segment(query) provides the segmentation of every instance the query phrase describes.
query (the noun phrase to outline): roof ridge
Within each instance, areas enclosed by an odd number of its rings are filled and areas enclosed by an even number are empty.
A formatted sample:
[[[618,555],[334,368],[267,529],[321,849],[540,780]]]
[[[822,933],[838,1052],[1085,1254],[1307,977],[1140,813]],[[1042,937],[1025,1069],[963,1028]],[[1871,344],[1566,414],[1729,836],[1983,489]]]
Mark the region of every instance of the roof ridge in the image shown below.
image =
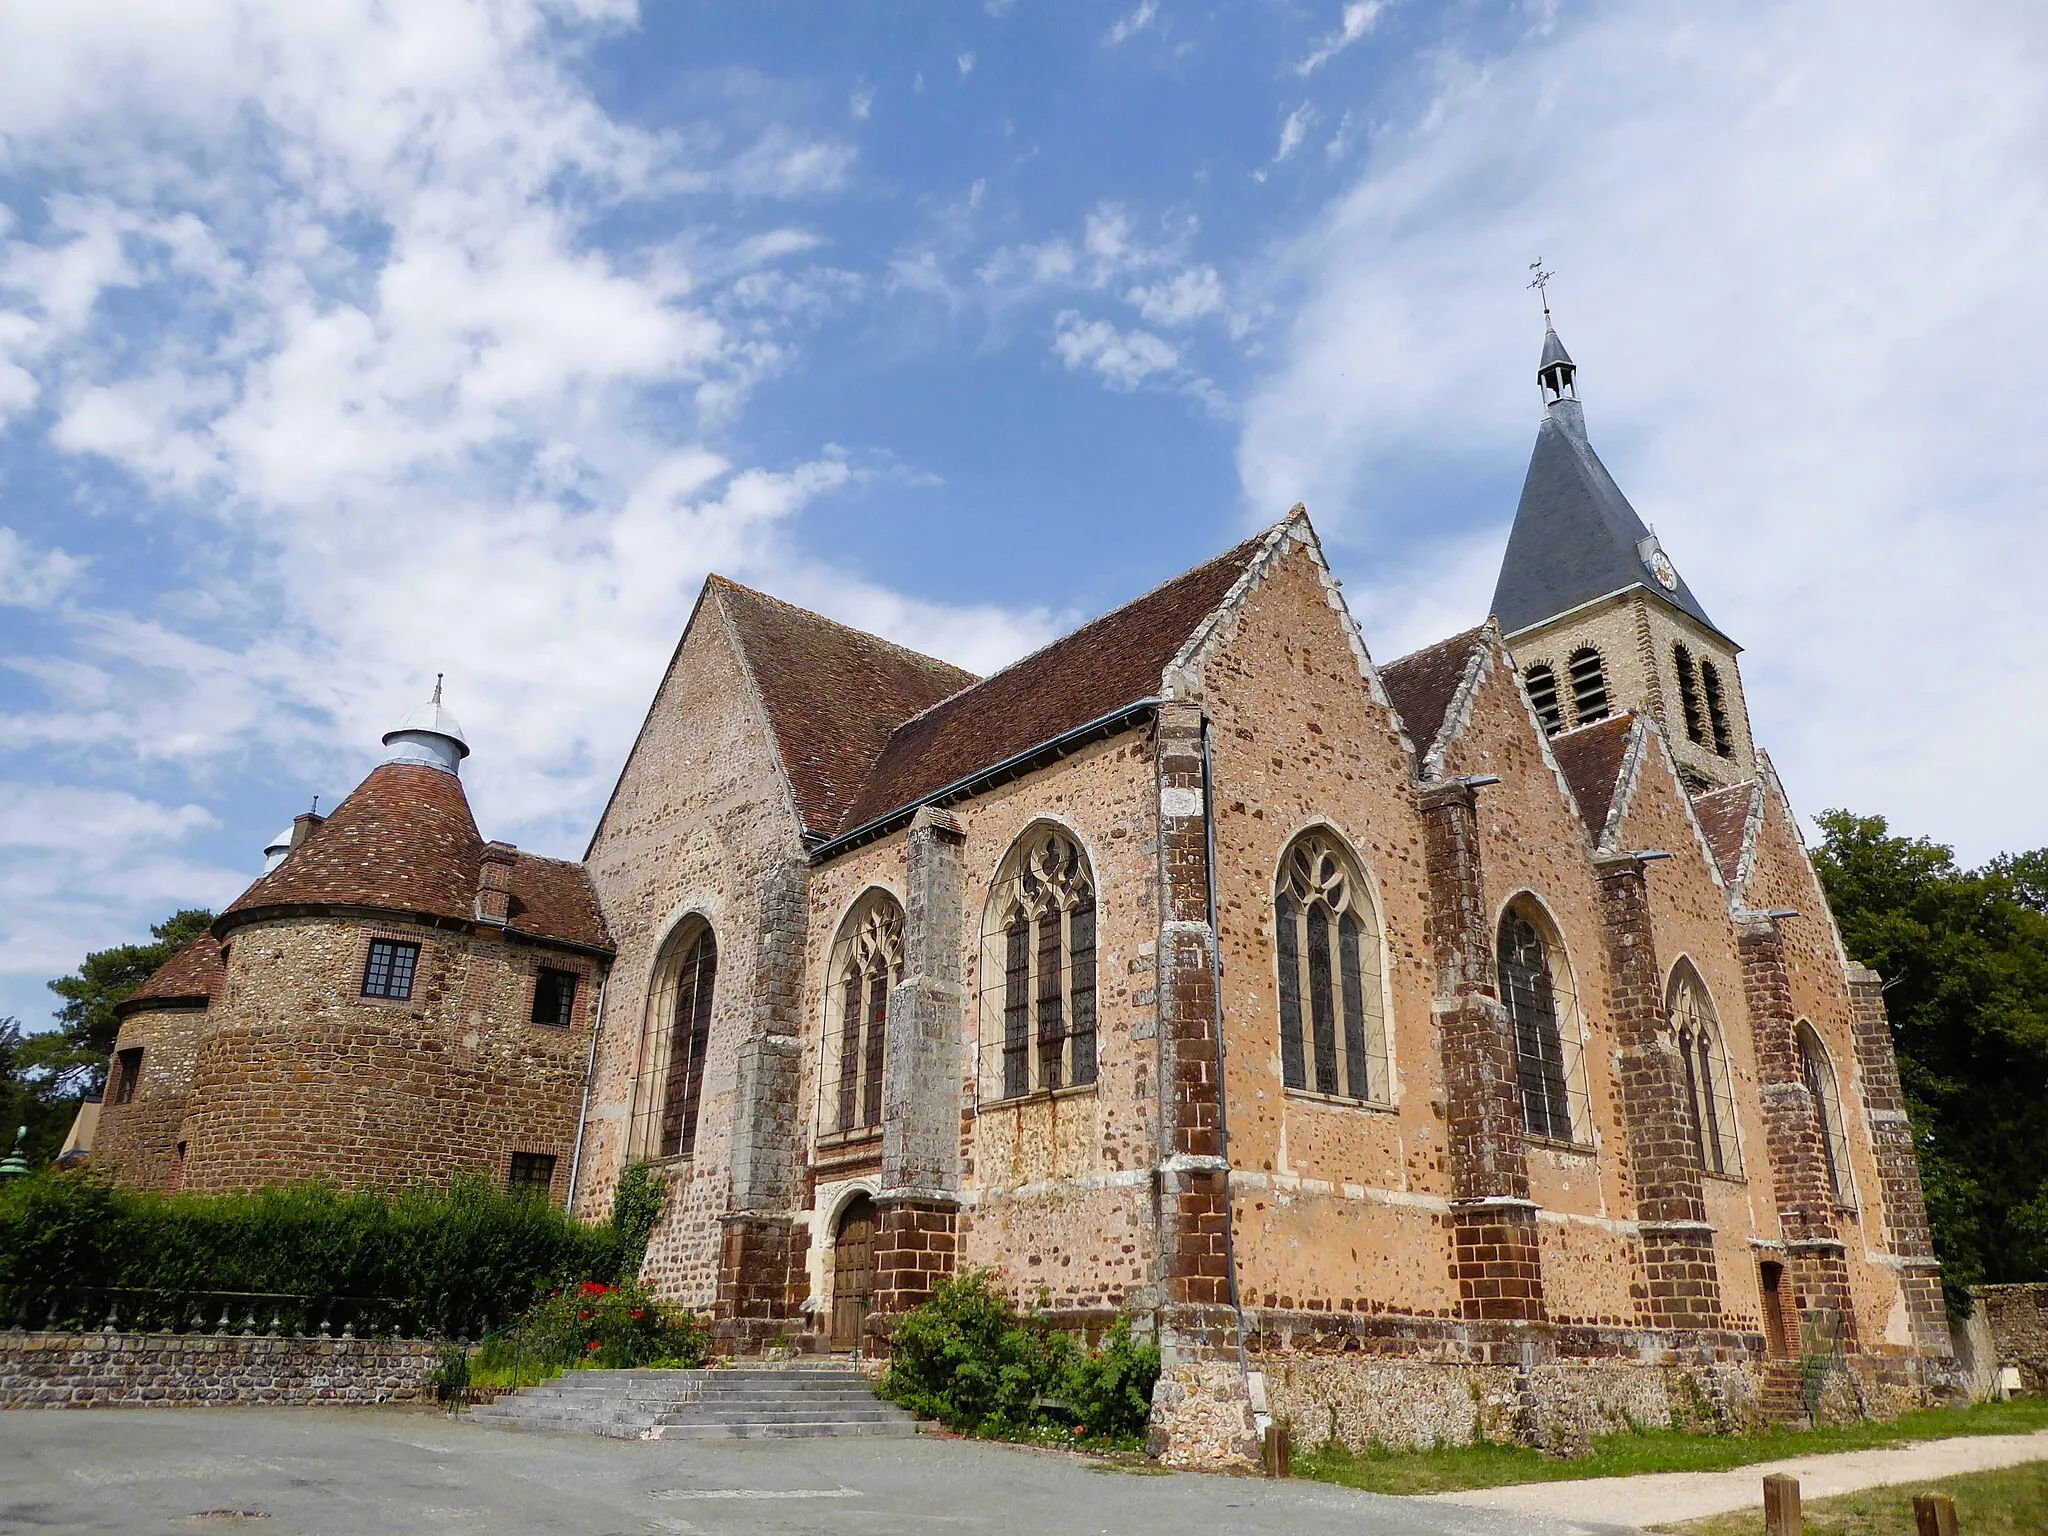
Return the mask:
[[[1148,600],[1175,584],[1224,561],[1244,550],[1269,538],[1274,530],[1293,520],[1291,515],[1280,524],[1275,524],[1211,557],[1181,571],[1074,628],[1054,637],[1035,649],[898,722],[891,734],[966,695],[999,679],[1059,646],[1067,643],[1108,622],[1122,612]]]
[[[1379,669],[1382,673],[1421,657],[1426,653],[1440,650],[1462,641],[1469,646],[1476,642],[1486,628],[1486,622],[1481,623],[1454,633],[1439,640],[1427,643],[1413,650],[1379,665]]]
[[[726,577],[715,571],[706,575],[706,586],[713,585],[769,603],[811,620],[876,643],[909,657],[941,666],[979,680],[976,674],[957,664],[901,644],[868,630],[830,618],[815,611]]]

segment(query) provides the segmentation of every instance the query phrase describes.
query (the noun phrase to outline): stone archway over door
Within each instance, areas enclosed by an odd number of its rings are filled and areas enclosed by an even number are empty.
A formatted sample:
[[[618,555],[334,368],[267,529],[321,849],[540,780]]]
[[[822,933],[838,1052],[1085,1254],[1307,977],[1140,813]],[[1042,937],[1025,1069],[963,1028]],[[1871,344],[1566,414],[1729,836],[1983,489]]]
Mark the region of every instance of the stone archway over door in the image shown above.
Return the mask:
[[[848,1203],[839,1218],[834,1241],[832,1339],[834,1348],[857,1348],[866,1316],[872,1307],[874,1243],[877,1211],[872,1200],[862,1194]]]

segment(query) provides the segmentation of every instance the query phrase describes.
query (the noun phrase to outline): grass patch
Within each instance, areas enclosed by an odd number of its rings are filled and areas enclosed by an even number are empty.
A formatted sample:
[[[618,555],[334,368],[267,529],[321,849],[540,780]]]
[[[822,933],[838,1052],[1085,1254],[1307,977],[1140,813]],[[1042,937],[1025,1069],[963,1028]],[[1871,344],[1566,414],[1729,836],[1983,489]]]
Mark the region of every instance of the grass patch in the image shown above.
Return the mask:
[[[2048,1402],[2014,1401],[1917,1411],[1888,1422],[1868,1421],[1809,1430],[1778,1427],[1743,1436],[1710,1436],[1658,1429],[1597,1438],[1589,1456],[1574,1460],[1547,1460],[1535,1449],[1485,1443],[1420,1451],[1395,1451],[1380,1446],[1354,1452],[1334,1443],[1295,1452],[1294,1474],[1376,1492],[1402,1494],[1445,1492],[1518,1483],[1623,1476],[1654,1472],[1719,1470],[1795,1456],[1887,1446],[1957,1436],[2030,1432],[2048,1428]]]
[[[1955,1502],[1959,1530],[1970,1536],[2035,1536],[2048,1527],[2048,1462],[2033,1463],[1926,1482],[1871,1489],[1804,1503],[1802,1513],[1807,1536],[1915,1536],[1916,1528],[1912,1505],[1914,1494],[1947,1493]],[[1651,1529],[1693,1536],[1760,1536],[1764,1529],[1760,1497],[1757,1509]]]

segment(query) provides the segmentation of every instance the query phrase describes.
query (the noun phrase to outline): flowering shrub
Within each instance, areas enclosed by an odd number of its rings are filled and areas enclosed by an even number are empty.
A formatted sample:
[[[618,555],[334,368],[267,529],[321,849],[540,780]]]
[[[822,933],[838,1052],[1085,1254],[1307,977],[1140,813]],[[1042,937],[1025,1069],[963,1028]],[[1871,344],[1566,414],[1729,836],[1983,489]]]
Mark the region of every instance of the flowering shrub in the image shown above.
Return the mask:
[[[476,1374],[491,1384],[518,1385],[576,1367],[616,1369],[645,1367],[696,1368],[705,1362],[709,1328],[697,1315],[656,1298],[637,1284],[608,1285],[586,1280],[545,1297],[509,1328],[478,1346]]]
[[[883,1395],[924,1418],[934,1418],[957,1430],[994,1437],[1042,1439],[1048,1431],[1077,1440],[1117,1444],[1134,1443],[1144,1432],[1160,1361],[1157,1347],[1134,1339],[1129,1316],[1121,1317],[1093,1352],[1035,1315],[1020,1317],[986,1273],[968,1273],[940,1283],[929,1302],[898,1319],[891,1336],[891,1366],[880,1388]]]

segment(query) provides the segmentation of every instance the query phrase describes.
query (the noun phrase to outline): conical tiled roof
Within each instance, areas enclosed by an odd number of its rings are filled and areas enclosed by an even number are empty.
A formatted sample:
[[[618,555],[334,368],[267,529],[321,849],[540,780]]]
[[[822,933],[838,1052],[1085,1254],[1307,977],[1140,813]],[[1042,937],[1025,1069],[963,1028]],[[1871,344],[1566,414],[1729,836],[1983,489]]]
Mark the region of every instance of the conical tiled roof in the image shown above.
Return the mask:
[[[466,922],[474,920],[483,845],[459,778],[446,771],[416,763],[386,763],[376,768],[278,867],[254,883],[216,920],[215,934],[222,936],[240,924],[274,912],[337,907],[357,907]],[[611,946],[582,866],[520,853],[512,866],[510,931],[605,950]]]
[[[208,1006],[217,994],[222,969],[219,942],[209,932],[198,935],[181,948],[114,1009],[120,1017],[151,1008],[202,1008]]]

